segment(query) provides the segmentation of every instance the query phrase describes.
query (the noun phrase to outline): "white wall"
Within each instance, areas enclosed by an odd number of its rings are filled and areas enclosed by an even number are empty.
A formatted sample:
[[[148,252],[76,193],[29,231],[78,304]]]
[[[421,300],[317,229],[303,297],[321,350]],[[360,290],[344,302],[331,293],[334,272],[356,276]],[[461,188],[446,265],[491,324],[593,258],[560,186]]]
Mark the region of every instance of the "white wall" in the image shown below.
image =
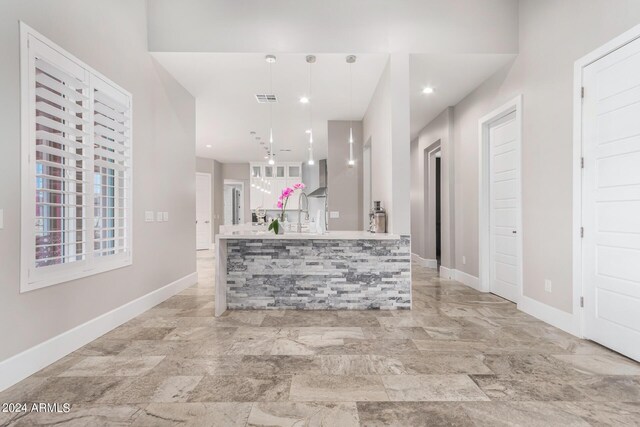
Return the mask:
[[[154,0],[149,2],[149,45],[151,51],[183,52],[305,52],[324,53],[347,52],[372,53],[404,52],[421,53],[513,53],[517,52],[517,0],[325,0],[321,1],[261,0],[230,1],[226,0]]]
[[[328,180],[328,211],[338,211],[340,218],[329,218],[329,230],[363,230],[362,217],[362,186],[363,182],[362,165],[362,121],[328,121],[328,156],[327,160]],[[350,125],[353,125],[354,153],[355,165],[350,167],[348,163],[349,153],[349,135]]]
[[[3,134],[0,146],[0,208],[4,209],[4,229],[0,230],[0,330],[2,337],[0,356],[1,361],[196,271],[194,244],[195,238],[195,100],[165,72],[147,53],[146,34],[146,2],[139,0],[115,0],[106,2],[95,0],[62,0],[45,2],[37,0],[3,0],[0,4],[0,125]],[[25,293],[19,294],[20,262],[20,119],[19,20],[23,21],[133,94],[133,265],[105,273]],[[169,211],[171,221],[163,223],[144,223],[144,210]]]
[[[621,0],[613,2],[608,0],[522,0],[520,4],[519,21],[520,25],[519,46],[520,53],[513,64],[500,71],[454,107],[455,219],[455,268],[478,277],[478,119],[517,94],[523,93],[523,241],[524,295],[569,313],[572,312],[572,180],[572,113],[573,67],[574,61],[640,22],[640,2],[633,0]],[[544,292],[544,279],[551,279],[553,286],[553,293]],[[466,257],[466,266],[462,262],[462,256]]]

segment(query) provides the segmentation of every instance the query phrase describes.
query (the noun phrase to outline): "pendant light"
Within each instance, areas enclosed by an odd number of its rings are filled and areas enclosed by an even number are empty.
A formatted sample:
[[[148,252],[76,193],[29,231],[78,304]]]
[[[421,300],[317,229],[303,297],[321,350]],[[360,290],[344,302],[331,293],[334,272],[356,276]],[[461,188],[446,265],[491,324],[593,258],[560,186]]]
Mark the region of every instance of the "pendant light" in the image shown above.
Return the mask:
[[[349,65],[349,113],[352,117],[352,91],[353,87],[352,78],[352,69],[353,65],[356,61],[356,55],[349,55],[346,57],[346,61]],[[355,164],[355,161],[353,153],[353,147],[354,141],[353,136],[352,121],[350,118],[349,143],[349,153],[348,166],[352,168]]]
[[[270,123],[269,140],[270,147],[269,149],[270,153],[270,157],[268,161],[269,165],[274,165],[275,163],[274,157],[273,138],[273,123],[272,118],[273,114],[272,113],[273,103],[270,102],[269,105]],[[276,58],[275,55],[268,55],[264,58],[269,65],[270,92],[269,94],[273,96],[272,79],[272,64],[276,62]]]
[[[314,165],[313,148],[313,124],[312,107],[312,103],[309,107],[309,119],[310,123],[308,131],[309,135],[308,158],[308,165]],[[316,62],[316,57],[313,55],[306,56],[306,61],[309,65],[309,72],[308,93],[309,99],[311,99],[312,83],[311,72],[311,68],[312,64]]]

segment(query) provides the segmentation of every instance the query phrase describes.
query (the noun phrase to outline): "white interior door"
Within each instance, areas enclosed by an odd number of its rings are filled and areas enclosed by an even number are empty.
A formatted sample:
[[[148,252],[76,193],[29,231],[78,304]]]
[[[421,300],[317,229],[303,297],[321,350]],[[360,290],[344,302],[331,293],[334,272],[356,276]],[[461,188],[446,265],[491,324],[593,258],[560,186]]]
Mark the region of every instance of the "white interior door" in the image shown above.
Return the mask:
[[[517,303],[520,292],[520,266],[518,218],[520,217],[520,201],[518,132],[515,111],[491,124],[489,128],[489,194],[490,284],[490,292]]]
[[[583,245],[584,336],[640,361],[640,40],[636,40],[584,68],[583,76],[585,95],[583,102],[583,202],[582,211],[584,232]]]
[[[196,173],[196,250],[209,249],[211,246],[212,233],[211,222],[211,175],[204,173]]]

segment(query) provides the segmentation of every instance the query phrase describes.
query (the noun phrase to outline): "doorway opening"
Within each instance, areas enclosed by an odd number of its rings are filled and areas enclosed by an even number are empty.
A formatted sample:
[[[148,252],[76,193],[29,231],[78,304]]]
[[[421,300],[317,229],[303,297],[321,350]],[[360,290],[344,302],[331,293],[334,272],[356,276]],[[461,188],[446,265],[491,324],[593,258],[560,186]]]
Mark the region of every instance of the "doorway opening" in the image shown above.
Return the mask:
[[[435,227],[436,249],[436,253],[437,269],[441,266],[442,255],[441,228],[441,151],[438,151],[435,156]]]
[[[441,172],[441,141],[439,140],[424,149],[424,194],[423,198],[424,204],[423,210],[424,214],[423,234],[424,232],[423,257],[423,265],[429,268],[439,269],[442,259],[442,238],[441,221],[442,217],[441,190],[442,185]]]
[[[243,204],[244,198],[244,183],[230,180],[224,180],[224,187],[223,203],[224,207],[224,225],[238,225],[244,223],[244,208]]]

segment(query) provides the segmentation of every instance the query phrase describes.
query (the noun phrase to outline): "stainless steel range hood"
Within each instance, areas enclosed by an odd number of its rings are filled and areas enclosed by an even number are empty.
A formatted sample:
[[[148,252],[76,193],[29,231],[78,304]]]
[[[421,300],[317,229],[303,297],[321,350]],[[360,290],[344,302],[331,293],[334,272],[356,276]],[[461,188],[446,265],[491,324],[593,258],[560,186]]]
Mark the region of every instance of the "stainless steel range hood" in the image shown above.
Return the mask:
[[[314,197],[318,198],[327,196],[327,189],[328,185],[327,176],[327,159],[323,159],[318,161],[319,187],[307,195],[309,197]]]

